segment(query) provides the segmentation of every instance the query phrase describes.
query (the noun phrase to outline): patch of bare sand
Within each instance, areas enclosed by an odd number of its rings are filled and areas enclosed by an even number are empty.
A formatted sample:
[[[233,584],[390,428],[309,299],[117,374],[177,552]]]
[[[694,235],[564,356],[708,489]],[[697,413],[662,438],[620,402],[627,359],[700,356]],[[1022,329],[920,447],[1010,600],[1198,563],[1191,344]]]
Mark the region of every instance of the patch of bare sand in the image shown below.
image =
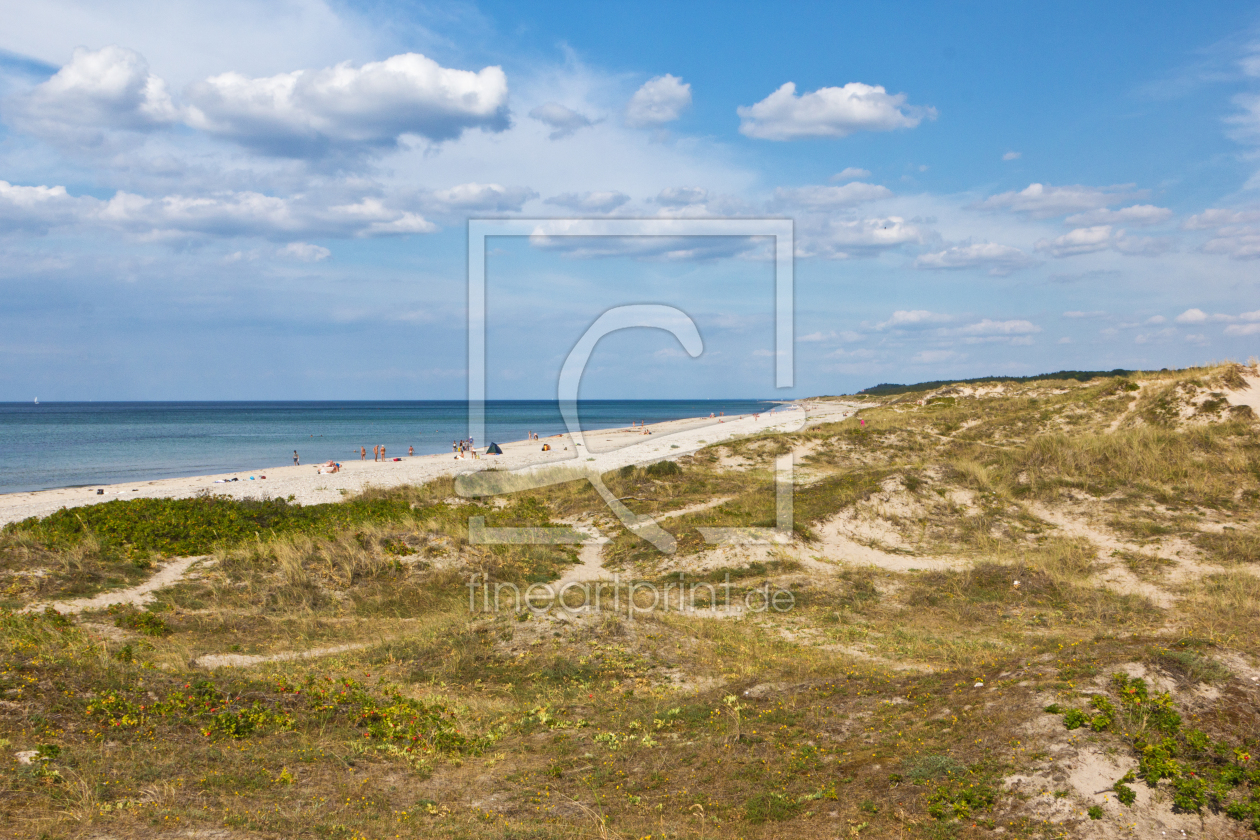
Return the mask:
[[[1226,397],[1231,406],[1246,406],[1250,408],[1255,416],[1260,418],[1260,376],[1252,375],[1243,375],[1243,379],[1248,384],[1245,388],[1226,392]]]
[[[564,522],[578,531],[588,535],[588,539],[582,543],[579,552],[578,563],[568,568],[552,585],[558,588],[570,583],[612,579],[614,573],[603,566],[602,548],[611,540],[604,535],[588,520]],[[658,521],[683,516],[716,507],[729,501],[731,497],[721,497],[705,502],[696,504],[672,511],[656,514],[652,517]]]
[[[927,557],[908,553],[898,553],[884,550],[855,537],[849,529],[851,524],[835,519],[818,528],[819,542],[811,548],[811,553],[833,562],[840,562],[852,565],[870,565],[894,572],[904,572],[916,570],[944,570],[964,568],[971,562],[965,558],[942,556]]]
[[[1085,539],[1097,547],[1097,558],[1104,568],[1098,582],[1121,594],[1137,594],[1146,597],[1153,603],[1163,608],[1171,607],[1177,598],[1169,591],[1152,583],[1141,580],[1111,555],[1115,551],[1142,552],[1143,548],[1126,543],[1083,519],[1075,518],[1062,511],[1053,510],[1043,505],[1033,503],[1028,506],[1034,516],[1049,523],[1066,536]]]
[[[1180,599],[1174,590],[1208,574],[1229,571],[1226,567],[1205,563],[1197,559],[1198,551],[1187,542],[1178,538],[1165,540],[1156,545],[1140,545],[1120,538],[1108,530],[1091,523],[1082,512],[1051,509],[1043,504],[1032,503],[1027,506],[1034,516],[1052,525],[1065,536],[1085,539],[1097,547],[1097,557],[1103,569],[1098,581],[1119,594],[1137,594],[1145,597],[1158,606],[1165,609],[1173,606]],[[1140,579],[1115,554],[1120,552],[1131,554],[1154,556],[1173,564],[1161,581],[1164,585]],[[1243,567],[1246,571],[1253,572],[1249,567]]]
[[[881,485],[881,489],[866,500],[842,511],[817,528],[818,542],[811,551],[827,561],[876,566],[892,571],[955,569],[967,566],[971,562],[964,558],[945,556],[924,556],[903,535],[900,524],[917,522],[927,513],[921,502],[912,494],[905,490],[898,476],[890,476]]]
[[[652,517],[658,520],[674,518],[698,512],[719,506],[731,500],[734,497],[721,497],[702,503],[697,503],[677,510],[656,514]]]
[[[228,667],[247,667],[274,662],[317,658],[364,649],[376,644],[364,642],[311,649],[303,651],[292,651],[269,654],[252,655],[244,654],[208,654],[196,658],[189,664],[193,667],[209,668]]]
[[[578,563],[568,568],[553,584],[557,589],[569,583],[612,579],[612,573],[602,567],[602,549],[610,540],[588,521],[566,522],[575,530],[588,535],[588,539],[579,546]]]
[[[87,598],[48,602],[32,603],[23,608],[22,612],[38,611],[50,606],[64,614],[70,614],[101,609],[117,604],[128,604],[134,606],[141,606],[152,601],[157,591],[180,582],[193,565],[206,559],[206,555],[173,559],[149,579],[134,587],[106,592]]]
[[[1106,432],[1111,433],[1117,431],[1120,427],[1122,423],[1132,416],[1135,410],[1144,389],[1148,383],[1144,382],[1137,382],[1138,390],[1130,392],[1132,398],[1124,411],[1107,427]]]

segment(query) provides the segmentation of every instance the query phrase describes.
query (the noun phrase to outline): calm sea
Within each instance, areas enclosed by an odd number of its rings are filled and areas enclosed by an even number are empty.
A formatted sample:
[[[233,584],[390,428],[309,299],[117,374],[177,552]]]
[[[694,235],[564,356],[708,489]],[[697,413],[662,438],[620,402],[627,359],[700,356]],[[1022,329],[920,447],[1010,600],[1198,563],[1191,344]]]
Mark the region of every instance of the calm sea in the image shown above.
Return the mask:
[[[451,441],[467,437],[467,405],[464,401],[264,402],[0,403],[0,493],[254,470],[290,464],[296,448],[304,464],[332,459],[347,460],[363,446],[385,445],[390,456],[402,456],[413,445],[417,455],[451,451]],[[582,401],[579,411],[584,429],[601,429],[706,415],[723,411],[729,415],[769,411],[773,404],[762,400],[624,401]],[[522,440],[530,430],[544,436],[565,430],[555,401],[493,401],[486,403],[486,443]]]

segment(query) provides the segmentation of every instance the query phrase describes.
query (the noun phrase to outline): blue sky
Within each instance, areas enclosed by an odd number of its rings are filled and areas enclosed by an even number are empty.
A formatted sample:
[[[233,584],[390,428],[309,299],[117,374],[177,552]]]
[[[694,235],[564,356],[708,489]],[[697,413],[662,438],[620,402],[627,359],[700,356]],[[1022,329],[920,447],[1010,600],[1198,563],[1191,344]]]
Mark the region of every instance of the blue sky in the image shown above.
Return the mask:
[[[465,228],[467,218],[793,218],[796,238],[796,389],[774,390],[772,272],[764,241],[732,239],[695,248],[657,247],[640,239],[495,241],[488,258],[488,394],[502,398],[550,398],[566,352],[604,308],[629,303],[669,303],[691,314],[705,339],[705,354],[692,360],[664,332],[625,332],[603,340],[582,383],[586,397],[746,397],[847,392],[879,382],[1113,367],[1163,368],[1260,353],[1260,8],[1255,4],[961,4],[543,3],[111,2],[0,3],[0,399],[461,399],[466,391]]]

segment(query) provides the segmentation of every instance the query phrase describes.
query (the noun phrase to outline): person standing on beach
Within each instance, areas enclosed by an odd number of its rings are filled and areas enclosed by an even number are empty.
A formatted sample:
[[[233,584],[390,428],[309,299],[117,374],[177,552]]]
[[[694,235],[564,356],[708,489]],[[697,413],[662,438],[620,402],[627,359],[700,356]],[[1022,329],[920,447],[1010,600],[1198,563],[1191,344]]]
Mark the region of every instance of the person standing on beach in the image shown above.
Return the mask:
[[[297,450],[294,450],[294,458],[293,456],[294,465],[299,465],[299,456]]]
[[[361,460],[365,461],[366,457],[366,450],[365,446],[361,448]]]
[[[386,447],[381,444],[380,451],[381,460],[384,461],[386,460]]]
[[[409,446],[408,451],[408,457],[414,457],[414,446]]]

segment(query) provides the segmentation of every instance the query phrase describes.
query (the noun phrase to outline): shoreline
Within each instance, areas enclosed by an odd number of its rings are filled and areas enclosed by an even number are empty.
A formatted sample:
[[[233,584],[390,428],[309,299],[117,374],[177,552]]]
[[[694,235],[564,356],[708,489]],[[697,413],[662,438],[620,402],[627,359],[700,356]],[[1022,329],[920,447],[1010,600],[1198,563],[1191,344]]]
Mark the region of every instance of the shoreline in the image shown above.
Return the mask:
[[[0,494],[0,525],[49,514],[64,507],[75,507],[130,498],[182,498],[207,493],[238,498],[289,498],[302,505],[340,501],[369,487],[387,487],[425,483],[436,478],[492,468],[513,470],[571,462],[585,466],[590,461],[602,472],[633,464],[685,455],[716,442],[768,431],[791,431],[804,425],[807,411],[809,421],[840,419],[858,408],[857,404],[826,403],[809,407],[803,402],[789,402],[787,408],[755,417],[749,414],[719,418],[697,417],[648,424],[651,435],[643,435],[639,426],[583,430],[584,446],[576,445],[567,433],[545,438],[500,443],[504,455],[461,460],[450,453],[402,457],[402,461],[343,461],[340,473],[317,474],[318,464],[287,466],[109,484],[99,484]],[[542,444],[552,444],[551,452],[541,452]]]
[[[87,488],[272,469],[292,464],[292,450],[299,450],[305,463],[358,458],[360,446],[384,442],[395,456],[404,453],[413,444],[418,455],[450,453],[450,442],[467,436],[467,401],[249,401],[65,403],[31,404],[0,403],[0,427],[13,458],[0,483],[0,496],[81,487]],[[577,405],[585,429],[617,428],[631,421],[661,422],[705,416],[723,409],[730,415],[766,411],[783,401],[741,398],[730,400],[586,400]],[[555,400],[486,401],[485,428],[477,443],[510,440],[529,429],[548,435],[566,431]]]

